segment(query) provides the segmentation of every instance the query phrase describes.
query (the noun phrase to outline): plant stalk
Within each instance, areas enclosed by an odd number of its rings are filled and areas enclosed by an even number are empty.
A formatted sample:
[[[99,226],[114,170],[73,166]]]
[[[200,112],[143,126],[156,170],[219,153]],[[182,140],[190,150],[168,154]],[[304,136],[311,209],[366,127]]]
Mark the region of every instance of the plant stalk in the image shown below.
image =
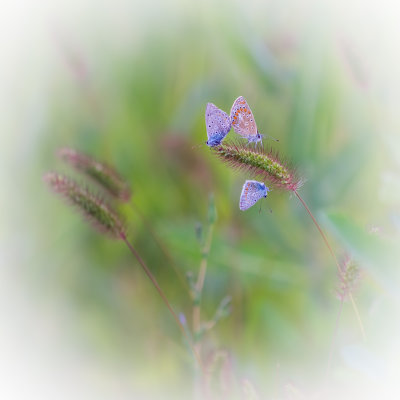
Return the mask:
[[[156,279],[149,269],[146,264],[135,249],[127,239],[125,234],[121,232],[120,237],[125,243],[128,247],[131,252],[137,260],[148,277],[158,292],[160,296],[166,305],[177,324],[183,335],[186,339],[191,349],[202,372],[204,376],[206,372],[202,362],[190,339],[188,335],[175,312],[167,299],[167,298],[159,285]]]
[[[340,265],[334,252],[320,226],[314,217],[312,213],[305,202],[296,190],[294,192],[296,196],[300,201],[307,212],[310,216],[314,224],[318,230],[322,237],[327,247],[335,262],[337,268],[340,275],[342,275],[342,271]],[[353,309],[356,315],[357,320],[360,328],[363,339],[365,341],[367,340],[363,323],[362,322],[361,317],[354,299],[351,293],[349,293],[349,297],[351,301]]]
[[[155,232],[147,218],[144,215],[139,209],[137,205],[132,201],[132,207],[142,220],[142,221],[148,230],[155,243],[156,243],[165,257],[168,261],[168,263],[174,271],[176,275],[185,289],[188,294],[190,294],[190,290],[186,280],[180,271],[176,266],[172,257],[167,248]]]
[[[207,235],[206,241],[204,246],[202,250],[202,257],[198,276],[197,281],[195,287],[195,296],[198,298],[193,307],[193,322],[192,320],[193,327],[193,331],[195,335],[200,329],[201,323],[200,312],[202,292],[204,284],[207,268],[208,257],[211,246],[212,241],[214,224],[210,224]]]

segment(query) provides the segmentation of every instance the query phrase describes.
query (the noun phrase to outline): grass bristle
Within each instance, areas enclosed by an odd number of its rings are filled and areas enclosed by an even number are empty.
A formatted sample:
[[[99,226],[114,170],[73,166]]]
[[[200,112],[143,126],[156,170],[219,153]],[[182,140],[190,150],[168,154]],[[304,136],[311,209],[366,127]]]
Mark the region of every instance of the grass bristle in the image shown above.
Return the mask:
[[[266,151],[262,148],[251,148],[243,144],[226,142],[218,146],[212,148],[212,151],[224,162],[234,169],[244,171],[256,177],[261,177],[266,181],[277,188],[294,192],[301,186],[301,180],[297,178],[295,173],[288,167],[286,163],[282,162],[277,151],[270,149]]]
[[[124,232],[123,225],[117,213],[101,199],[92,193],[87,189],[77,184],[77,183],[65,176],[54,172],[49,172],[43,176],[43,179],[55,193],[59,194],[66,199],[68,203],[72,204],[98,232],[105,234],[112,238],[119,239]]]
[[[355,261],[349,256],[347,256],[342,263],[341,272],[339,275],[339,282],[340,280],[339,286],[337,290],[337,294],[339,299],[346,300],[350,295],[356,288],[358,284],[361,277],[361,273],[359,267]]]
[[[104,163],[98,161],[89,156],[70,148],[62,148],[57,153],[60,158],[77,170],[84,173],[96,183],[102,187],[111,195],[125,202],[129,201],[131,196],[131,192],[128,184],[115,169]]]

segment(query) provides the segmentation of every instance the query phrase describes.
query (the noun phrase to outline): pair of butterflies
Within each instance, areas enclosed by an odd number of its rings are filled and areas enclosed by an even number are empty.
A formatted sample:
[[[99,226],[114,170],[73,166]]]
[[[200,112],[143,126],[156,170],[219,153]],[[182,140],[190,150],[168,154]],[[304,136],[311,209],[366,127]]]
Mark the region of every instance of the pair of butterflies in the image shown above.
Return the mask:
[[[243,138],[247,139],[249,143],[257,143],[261,141],[263,136],[258,131],[254,117],[250,108],[244,98],[241,96],[235,100],[231,109],[230,116],[211,103],[207,104],[205,117],[208,139],[206,143],[209,147],[219,146],[232,127]],[[253,206],[256,202],[262,198],[266,198],[270,190],[264,183],[253,180],[247,180],[243,186],[242,192],[240,198],[239,207],[243,212]]]
[[[258,131],[253,114],[245,99],[241,95],[234,102],[229,115],[211,103],[207,104],[205,116],[207,135],[208,139],[206,143],[209,147],[219,146],[233,125],[234,130],[243,138],[247,139],[249,143],[257,143],[261,141],[263,136]]]

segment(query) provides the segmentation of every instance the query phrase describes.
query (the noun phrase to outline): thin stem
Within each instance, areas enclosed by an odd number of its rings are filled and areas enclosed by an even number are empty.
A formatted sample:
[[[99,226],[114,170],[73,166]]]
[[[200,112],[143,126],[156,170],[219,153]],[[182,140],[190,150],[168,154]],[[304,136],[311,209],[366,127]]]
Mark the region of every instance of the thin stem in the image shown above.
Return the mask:
[[[135,203],[132,203],[132,206],[141,219],[148,230],[154,241],[158,246],[168,261],[168,263],[174,271],[176,275],[185,289],[188,294],[190,294],[190,290],[186,280],[176,266],[172,257],[167,248],[155,232],[147,218],[143,214]]]
[[[194,348],[190,339],[188,335],[180,321],[177,315],[171,306],[164,293],[158,283],[156,279],[151,272],[143,260],[134,248],[127,239],[125,234],[121,232],[120,237],[125,243],[128,247],[131,252],[135,257],[141,266],[148,277],[151,281],[169,310],[187,341],[199,365],[199,366],[205,376],[205,370],[202,362],[198,354]]]
[[[339,263],[325,235],[308,207],[297,191],[293,191],[298,198],[312,219],[314,223],[322,237],[328,249],[334,260],[338,270],[338,271],[341,276],[342,271]]]
[[[336,256],[331,247],[326,236],[325,235],[308,207],[297,191],[295,189],[294,193],[300,201],[310,216],[315,225],[322,237],[327,247],[335,262],[337,268],[340,275],[342,275],[342,271],[339,263]],[[358,323],[360,327],[361,333],[364,341],[367,340],[364,327],[362,321],[358,308],[353,297],[351,293],[349,293],[349,297],[351,301]]]
[[[197,281],[195,287],[195,291],[196,301],[193,307],[193,331],[195,335],[200,330],[201,320],[200,315],[200,311],[202,292],[204,284],[207,268],[208,257],[211,246],[213,233],[214,224],[211,224],[209,227],[207,236],[205,244],[202,250],[202,257],[198,276]]]

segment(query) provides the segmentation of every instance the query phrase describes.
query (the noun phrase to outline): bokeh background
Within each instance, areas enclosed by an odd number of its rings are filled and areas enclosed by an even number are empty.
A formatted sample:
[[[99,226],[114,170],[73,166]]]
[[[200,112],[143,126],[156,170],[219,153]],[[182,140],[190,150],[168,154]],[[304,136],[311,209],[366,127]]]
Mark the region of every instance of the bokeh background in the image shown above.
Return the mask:
[[[205,363],[212,363],[213,398],[256,399],[349,398],[396,398],[400,368],[398,243],[400,226],[399,55],[399,8],[394,1],[187,1],[181,0],[146,2],[134,1],[3,1],[0,6],[1,223],[0,338],[1,397],[5,399],[47,398],[124,399],[202,398],[196,365],[171,316],[127,248],[94,232],[77,214],[49,192],[42,181],[43,172],[54,169],[86,182],[54,156],[57,149],[68,145],[115,166],[133,188],[132,201],[120,207],[128,227],[129,237],[153,271],[177,312],[185,313],[189,328],[194,304],[149,230],[153,231],[182,275],[198,273],[204,239],[209,229],[210,198],[214,197],[216,216],[201,309],[203,321],[211,319],[224,296],[232,297],[231,312],[204,335],[201,347]],[[339,259],[351,255],[363,273],[354,294],[368,339],[364,341],[350,302],[345,302],[337,331],[335,325],[341,303],[335,294],[339,284],[335,266],[320,236],[299,201],[288,193],[274,191],[258,206],[241,213],[237,205],[246,174],[230,170],[213,156],[205,144],[204,110],[209,100],[227,112],[238,95],[246,96],[261,131],[280,140],[264,142],[292,164],[306,182],[300,192],[327,234]],[[334,342],[331,371],[325,379],[331,343]]]

